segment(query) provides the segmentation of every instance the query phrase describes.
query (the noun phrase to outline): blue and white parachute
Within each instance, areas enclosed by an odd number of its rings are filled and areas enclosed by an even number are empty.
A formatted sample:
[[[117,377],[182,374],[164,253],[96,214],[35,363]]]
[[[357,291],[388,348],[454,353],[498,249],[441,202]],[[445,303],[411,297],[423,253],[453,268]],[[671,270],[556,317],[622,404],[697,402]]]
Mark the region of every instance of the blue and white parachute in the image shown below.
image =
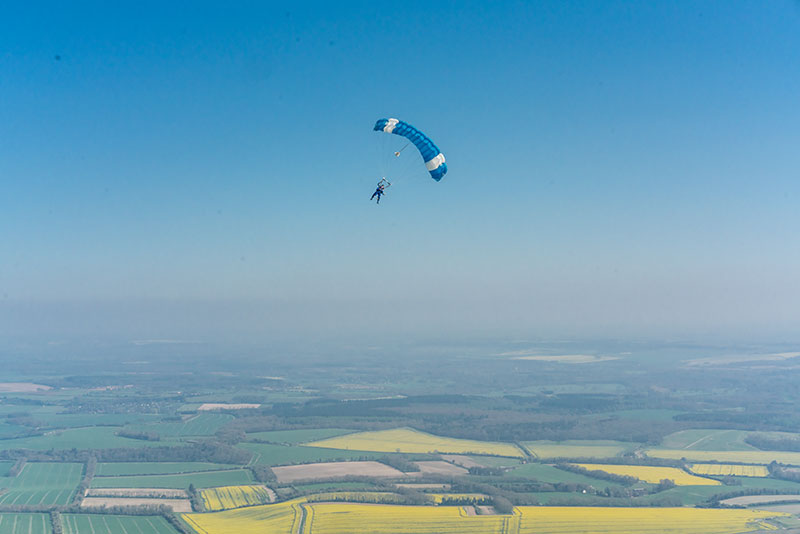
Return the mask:
[[[403,121],[393,118],[377,120],[373,131],[381,131],[401,136],[407,138],[419,151],[431,176],[434,180],[439,181],[447,172],[447,166],[445,162],[445,157],[431,139],[411,125]]]

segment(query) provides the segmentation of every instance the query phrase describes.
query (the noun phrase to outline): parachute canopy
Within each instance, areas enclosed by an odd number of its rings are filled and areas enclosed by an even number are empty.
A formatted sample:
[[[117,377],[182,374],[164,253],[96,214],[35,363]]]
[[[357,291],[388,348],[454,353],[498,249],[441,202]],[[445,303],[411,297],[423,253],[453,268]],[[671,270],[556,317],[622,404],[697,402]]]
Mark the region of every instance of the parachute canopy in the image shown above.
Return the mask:
[[[401,136],[407,138],[410,142],[414,144],[419,151],[431,176],[434,180],[439,181],[447,172],[447,166],[445,162],[445,157],[431,139],[411,125],[403,121],[393,118],[381,119],[375,123],[374,131],[381,131]]]

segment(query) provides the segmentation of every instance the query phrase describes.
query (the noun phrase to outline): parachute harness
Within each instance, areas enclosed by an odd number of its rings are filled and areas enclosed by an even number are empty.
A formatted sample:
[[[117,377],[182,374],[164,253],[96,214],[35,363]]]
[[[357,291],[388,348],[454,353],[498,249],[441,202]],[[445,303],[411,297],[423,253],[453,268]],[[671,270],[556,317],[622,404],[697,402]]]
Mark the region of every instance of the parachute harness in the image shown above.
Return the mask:
[[[393,154],[397,157],[399,157],[401,152],[403,152],[403,150],[410,145],[410,141],[409,143],[407,143],[398,151]]]

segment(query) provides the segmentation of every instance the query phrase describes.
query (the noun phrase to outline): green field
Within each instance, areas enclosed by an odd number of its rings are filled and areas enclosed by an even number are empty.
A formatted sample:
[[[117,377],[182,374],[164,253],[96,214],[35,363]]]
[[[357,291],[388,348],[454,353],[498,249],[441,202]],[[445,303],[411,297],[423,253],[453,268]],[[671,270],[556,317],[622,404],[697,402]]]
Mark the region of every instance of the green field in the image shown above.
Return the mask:
[[[50,414],[43,416],[34,416],[34,419],[43,423],[47,428],[70,428],[100,426],[122,426],[127,424],[142,423],[146,423],[162,419],[163,415],[151,414],[139,414],[133,413],[131,414]]]
[[[517,458],[498,457],[485,456],[468,456],[477,463],[487,467],[511,467],[522,464],[522,460]]]
[[[736,430],[691,429],[673,433],[665,437],[662,442],[661,448],[709,451],[735,451],[758,450],[744,442],[744,438],[751,432]]]
[[[229,414],[211,413],[202,413],[188,417],[182,421],[130,425],[125,428],[130,431],[153,432],[162,437],[208,436],[212,435],[224,425],[233,420],[235,418]]]
[[[0,423],[0,438],[11,438],[16,436],[23,435],[30,431],[31,429],[27,427],[3,422],[4,423]]]
[[[15,462],[7,461],[0,461],[0,478],[2,477],[6,477],[14,463]]]
[[[45,435],[5,440],[0,443],[3,449],[19,449],[46,450],[53,449],[60,450],[73,448],[78,449],[125,448],[151,446],[163,446],[164,444],[159,442],[125,438],[115,435],[119,428],[111,427],[89,427],[58,431]]]
[[[598,488],[609,487],[617,487],[621,485],[610,481],[600,480],[580,474],[559,469],[551,465],[539,463],[529,463],[518,467],[505,473],[505,476],[512,477],[522,477],[535,479],[542,482],[553,483],[574,483],[590,485]]]
[[[767,465],[773,461],[789,465],[800,466],[800,452],[792,452],[752,450],[742,451],[709,451],[685,449],[668,449],[654,448],[644,450],[646,455],[654,458],[677,459],[685,458],[690,461],[698,463],[711,462],[734,463]]]
[[[233,470],[201,472],[197,473],[130,476],[117,476],[95,477],[91,483],[91,488],[163,488],[186,489],[191,484],[198,488],[222,486],[249,485],[254,482],[249,470],[243,469],[235,469]]]
[[[522,442],[531,455],[537,458],[612,458],[635,448],[637,444],[616,441],[594,440],[569,440],[557,442],[543,441],[536,441]]]
[[[677,410],[659,409],[633,409],[631,410],[624,410],[594,414],[587,417],[596,418],[601,418],[616,417],[622,419],[629,419],[647,421],[672,421],[675,415],[683,413]]]
[[[238,466],[227,464],[221,464],[202,462],[116,462],[112,463],[98,463],[95,476],[147,475],[189,473],[207,471],[214,471],[236,469]]]
[[[64,534],[176,534],[177,532],[162,516],[127,516],[105,515],[75,514],[62,514],[62,521]]]
[[[357,432],[356,430],[352,430],[331,428],[324,428],[322,429],[312,429],[290,430],[260,432],[248,434],[248,439],[255,439],[282,444],[295,444],[309,442],[347,434]]]
[[[333,482],[331,483],[323,483],[303,484],[295,483],[291,485],[301,491],[325,492],[338,491],[376,490],[376,485],[363,482]]]
[[[38,463],[28,462],[17,477],[0,477],[0,487],[8,489],[0,497],[0,505],[60,505],[69,503],[76,488],[82,477],[83,465],[76,463]]]
[[[0,534],[48,534],[52,532],[49,514],[17,513],[0,513]]]
[[[338,449],[328,449],[312,447],[254,443],[243,443],[238,446],[255,454],[251,463],[272,466],[339,460],[356,460],[362,458],[379,458],[387,453],[342,450]]]

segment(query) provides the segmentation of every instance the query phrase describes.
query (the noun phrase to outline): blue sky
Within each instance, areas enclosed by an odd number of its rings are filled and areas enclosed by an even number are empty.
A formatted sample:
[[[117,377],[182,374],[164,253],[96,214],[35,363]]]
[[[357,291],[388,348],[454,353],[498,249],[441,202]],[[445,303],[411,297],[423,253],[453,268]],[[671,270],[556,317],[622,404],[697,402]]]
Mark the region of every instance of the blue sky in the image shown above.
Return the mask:
[[[352,334],[369,330],[402,334],[481,332],[490,335],[749,335],[790,337],[798,332],[800,291],[800,101],[800,3],[778,0],[685,2],[420,2],[175,4],[50,3],[6,5],[0,18],[0,288],[0,335],[96,335],[187,337]],[[420,174],[397,181],[379,207],[367,201],[380,174],[374,120],[387,116],[403,118],[430,134],[447,156],[450,173],[438,184]]]

